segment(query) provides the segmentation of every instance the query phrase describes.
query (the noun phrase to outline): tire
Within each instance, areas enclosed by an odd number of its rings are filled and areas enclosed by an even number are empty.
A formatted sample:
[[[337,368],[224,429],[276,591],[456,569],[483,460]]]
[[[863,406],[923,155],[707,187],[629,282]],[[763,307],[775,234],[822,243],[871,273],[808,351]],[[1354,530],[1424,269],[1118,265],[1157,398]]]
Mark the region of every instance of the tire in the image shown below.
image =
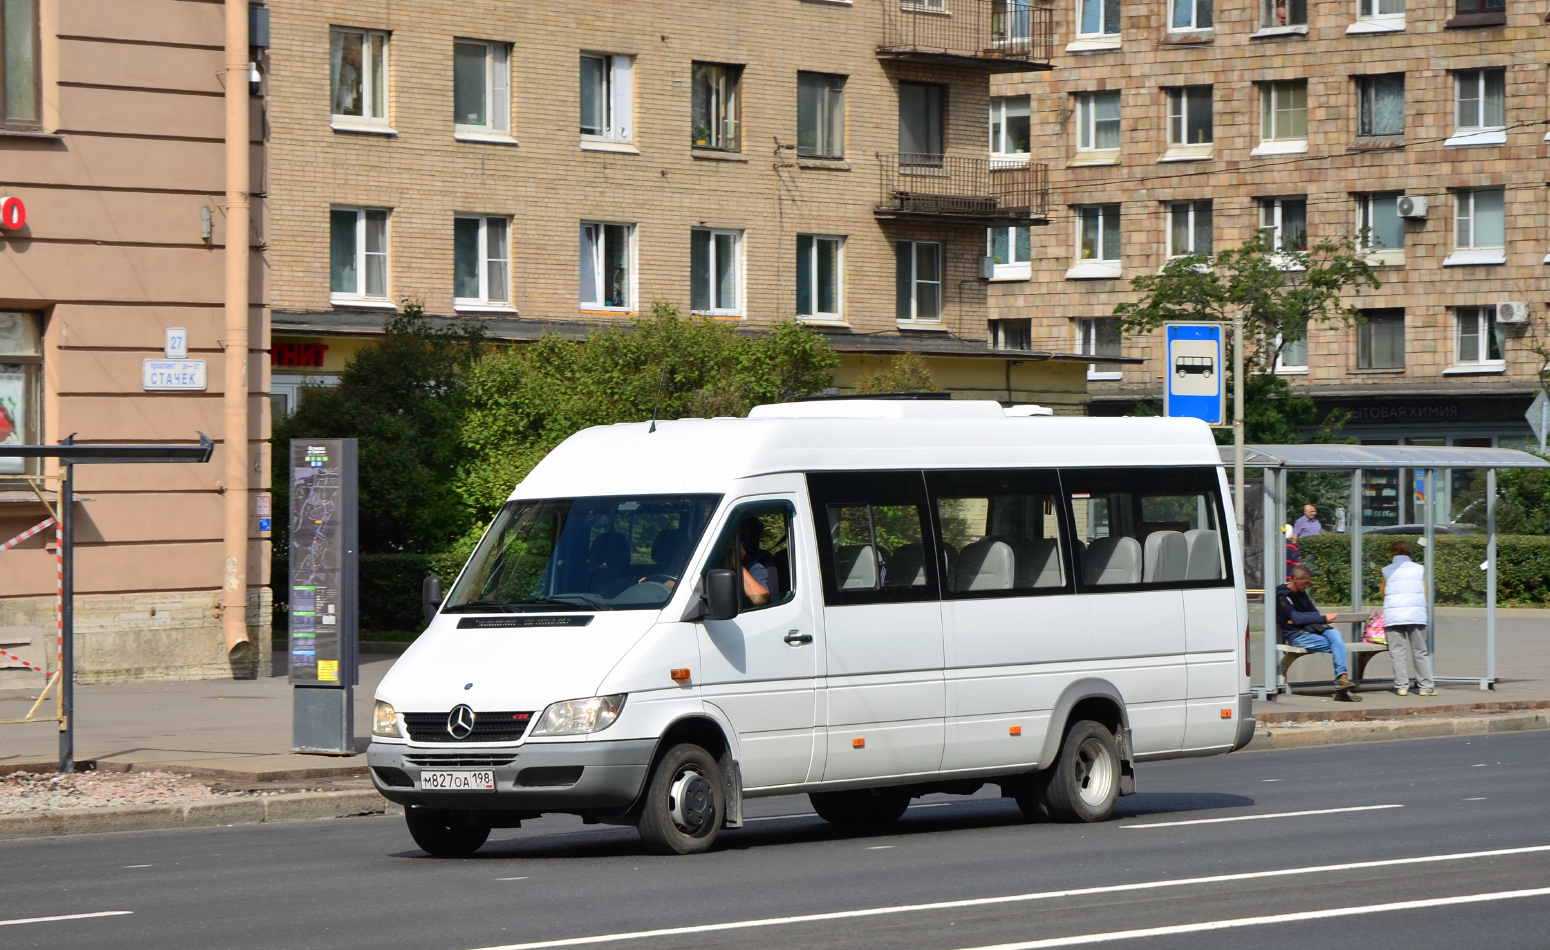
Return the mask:
[[[1052,816],[1046,800],[1047,784],[1052,770],[1046,770],[1032,775],[1021,785],[1013,797],[1024,817],[1031,822],[1049,822]]]
[[[657,765],[648,785],[637,831],[651,853],[666,855],[700,853],[709,849],[716,839],[725,816],[725,789],[721,771],[714,756],[699,745],[681,744],[670,749]]]
[[[1096,722],[1083,720],[1075,723],[1068,732],[1056,762],[1050,771],[1043,798],[1053,819],[1068,822],[1097,822],[1109,819],[1117,800],[1121,773],[1121,763],[1117,741],[1108,728]]]
[[[819,816],[830,823],[845,825],[881,826],[891,824],[901,817],[910,804],[910,795],[886,789],[861,789],[846,791],[809,794],[810,802]]]
[[[410,808],[405,811],[406,822],[412,838],[419,847],[430,855],[439,857],[466,856],[478,850],[486,841],[491,831],[489,827],[462,824],[458,821],[459,813],[450,811]]]

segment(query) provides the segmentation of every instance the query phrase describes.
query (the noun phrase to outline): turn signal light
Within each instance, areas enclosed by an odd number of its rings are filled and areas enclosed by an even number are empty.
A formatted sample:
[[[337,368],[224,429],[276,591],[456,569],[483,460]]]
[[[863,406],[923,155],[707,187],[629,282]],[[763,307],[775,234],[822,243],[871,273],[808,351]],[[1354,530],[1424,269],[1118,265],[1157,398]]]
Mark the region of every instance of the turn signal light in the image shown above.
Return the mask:
[[[1220,713],[1221,719],[1226,720],[1233,718],[1233,711],[1228,708],[1223,708]]]
[[[1012,736],[1020,736],[1022,733],[1022,727],[1019,725],[1014,725],[1009,727],[1009,734]]]
[[[691,670],[687,668],[675,668],[670,670],[670,677],[676,682],[682,683],[688,681],[691,676]]]
[[[862,737],[857,737],[852,740],[853,748],[860,749],[865,747],[866,740]]]

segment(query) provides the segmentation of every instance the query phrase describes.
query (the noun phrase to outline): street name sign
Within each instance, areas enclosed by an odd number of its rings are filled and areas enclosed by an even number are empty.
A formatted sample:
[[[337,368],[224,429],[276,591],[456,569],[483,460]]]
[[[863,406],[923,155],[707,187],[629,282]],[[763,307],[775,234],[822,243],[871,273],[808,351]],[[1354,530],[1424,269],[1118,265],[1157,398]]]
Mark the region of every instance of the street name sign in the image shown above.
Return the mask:
[[[1226,411],[1223,333],[1223,325],[1202,323],[1179,323],[1164,325],[1165,359],[1164,414],[1169,417],[1196,418],[1215,426],[1226,425]]]
[[[205,360],[181,359],[145,359],[143,363],[143,390],[148,391],[203,391],[207,389],[207,365]]]

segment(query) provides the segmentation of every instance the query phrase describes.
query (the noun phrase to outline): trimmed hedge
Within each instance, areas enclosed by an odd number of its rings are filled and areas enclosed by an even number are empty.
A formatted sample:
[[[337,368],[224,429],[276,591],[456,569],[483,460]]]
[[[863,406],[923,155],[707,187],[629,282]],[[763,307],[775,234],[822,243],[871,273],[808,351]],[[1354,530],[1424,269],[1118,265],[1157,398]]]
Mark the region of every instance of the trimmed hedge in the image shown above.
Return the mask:
[[[364,554],[359,560],[360,626],[361,631],[420,631],[424,625],[421,607],[421,585],[424,578],[433,573],[441,577],[445,587],[449,587],[464,563],[464,556],[448,554]],[[274,628],[277,636],[284,637],[288,628],[287,612],[288,607],[284,579],[288,573],[288,558],[281,556],[272,560],[272,576],[276,590]]]
[[[1550,537],[1525,535],[1500,535],[1497,540],[1498,605],[1505,606],[1550,607]],[[1486,599],[1485,572],[1479,568],[1486,558],[1486,539],[1484,535],[1438,535],[1434,569],[1438,605],[1483,606]],[[1298,539],[1304,562],[1314,572],[1313,596],[1316,603],[1345,604],[1350,600],[1350,537],[1345,534],[1326,534]],[[1364,605],[1377,604],[1382,568],[1392,562],[1387,550],[1395,540],[1409,540],[1417,562],[1423,561],[1425,548],[1415,536],[1369,534],[1363,537]]]

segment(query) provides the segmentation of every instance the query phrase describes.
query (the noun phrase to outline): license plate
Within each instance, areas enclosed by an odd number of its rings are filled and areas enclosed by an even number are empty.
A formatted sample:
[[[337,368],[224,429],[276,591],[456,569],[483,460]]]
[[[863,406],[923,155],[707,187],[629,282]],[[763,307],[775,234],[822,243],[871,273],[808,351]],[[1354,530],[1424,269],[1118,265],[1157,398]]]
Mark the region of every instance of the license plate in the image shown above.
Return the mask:
[[[493,770],[443,770],[433,771],[423,770],[420,774],[420,788],[425,789],[450,790],[495,790]]]

